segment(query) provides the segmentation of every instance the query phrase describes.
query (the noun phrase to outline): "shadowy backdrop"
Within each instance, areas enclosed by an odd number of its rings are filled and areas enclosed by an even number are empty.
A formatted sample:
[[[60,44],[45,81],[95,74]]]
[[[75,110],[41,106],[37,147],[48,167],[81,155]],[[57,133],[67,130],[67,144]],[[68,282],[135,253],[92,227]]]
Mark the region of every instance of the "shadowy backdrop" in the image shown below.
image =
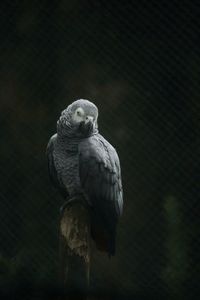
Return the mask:
[[[1,1],[0,8],[0,109],[1,113],[0,180],[0,289],[3,295],[19,292],[22,298],[27,290],[32,296],[38,288],[47,291],[57,286],[58,252],[58,231],[59,209],[63,201],[49,181],[45,153],[47,142],[56,130],[56,122],[61,111],[74,100],[82,97],[92,101],[99,107],[99,127],[101,134],[113,144],[120,156],[123,180],[125,208],[118,229],[116,257],[110,260],[104,255],[94,252],[93,257],[91,286],[94,293],[108,293],[123,298],[134,295],[159,295],[167,295],[171,298],[182,299],[184,295],[191,299],[197,297],[200,271],[200,216],[199,186],[200,172],[200,103],[199,99],[200,91],[200,4],[196,1],[82,1],[78,0],[70,1],[20,1]]]

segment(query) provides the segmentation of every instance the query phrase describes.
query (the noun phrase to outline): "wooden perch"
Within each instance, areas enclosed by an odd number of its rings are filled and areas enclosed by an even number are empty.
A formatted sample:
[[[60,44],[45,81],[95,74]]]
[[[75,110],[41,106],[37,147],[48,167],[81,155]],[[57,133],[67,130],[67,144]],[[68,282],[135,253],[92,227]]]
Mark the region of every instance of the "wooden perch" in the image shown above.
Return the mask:
[[[80,294],[82,295],[86,293],[89,287],[90,256],[90,222],[89,213],[88,209],[84,203],[84,200],[76,199],[79,201],[74,201],[66,206],[60,220],[60,254],[61,260],[60,264],[61,275],[61,279],[65,289],[71,293]]]

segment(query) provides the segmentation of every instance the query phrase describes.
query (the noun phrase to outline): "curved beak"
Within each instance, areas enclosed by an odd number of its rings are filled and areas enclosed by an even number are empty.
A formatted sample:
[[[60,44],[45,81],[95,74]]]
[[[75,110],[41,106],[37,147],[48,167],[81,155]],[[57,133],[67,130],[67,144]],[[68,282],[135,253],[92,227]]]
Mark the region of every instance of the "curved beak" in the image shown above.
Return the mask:
[[[88,135],[93,131],[94,125],[94,118],[91,116],[86,116],[85,120],[81,122],[79,128],[82,133],[83,134],[87,136]]]

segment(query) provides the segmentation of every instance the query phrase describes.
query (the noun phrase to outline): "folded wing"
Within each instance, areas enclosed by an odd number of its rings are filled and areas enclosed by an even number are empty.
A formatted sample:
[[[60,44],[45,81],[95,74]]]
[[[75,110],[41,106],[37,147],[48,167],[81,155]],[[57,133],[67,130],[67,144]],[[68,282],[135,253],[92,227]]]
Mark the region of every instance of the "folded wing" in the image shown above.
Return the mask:
[[[93,210],[93,219],[92,224],[94,231],[102,232],[101,238],[104,242],[109,253],[114,255],[115,243],[115,234],[117,221],[122,212],[123,204],[123,197],[121,175],[120,164],[118,156],[115,149],[100,135],[96,135],[82,141],[79,146],[79,158],[80,178],[83,189],[88,196],[92,204]]]
[[[51,137],[47,146],[46,152],[48,163],[48,168],[49,174],[51,181],[55,188],[57,188],[63,197],[66,198],[68,195],[68,193],[61,179],[62,178],[59,178],[55,165],[54,158],[54,145],[56,141],[57,136],[56,134]]]

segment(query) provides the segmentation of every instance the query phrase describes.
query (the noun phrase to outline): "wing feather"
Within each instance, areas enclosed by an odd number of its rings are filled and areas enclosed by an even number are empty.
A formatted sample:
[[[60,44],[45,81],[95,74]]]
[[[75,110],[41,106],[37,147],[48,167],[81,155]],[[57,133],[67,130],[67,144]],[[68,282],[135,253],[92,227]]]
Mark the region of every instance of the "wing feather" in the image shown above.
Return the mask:
[[[54,144],[56,141],[57,136],[56,134],[51,137],[47,146],[46,152],[48,163],[48,168],[50,179],[55,188],[57,188],[60,192],[62,196],[66,198],[68,195],[68,193],[62,181],[58,176],[54,161],[54,155],[53,157],[54,149]]]
[[[93,136],[85,140],[79,144],[79,158],[80,178],[82,186],[85,191],[89,196],[94,206],[98,209],[100,213],[104,214],[109,212],[111,217],[118,217],[122,212],[122,208],[121,177],[120,164],[118,156],[115,149],[101,136],[97,135],[98,136]]]
[[[123,200],[121,176],[120,164],[118,156],[115,149],[100,135],[96,135],[84,140],[79,144],[79,171],[81,184],[84,191],[89,197],[90,202],[93,207],[91,217],[91,227],[92,235],[96,242],[97,246],[101,251],[103,249],[113,256],[115,252],[115,236],[118,217],[122,214],[123,204]]]

